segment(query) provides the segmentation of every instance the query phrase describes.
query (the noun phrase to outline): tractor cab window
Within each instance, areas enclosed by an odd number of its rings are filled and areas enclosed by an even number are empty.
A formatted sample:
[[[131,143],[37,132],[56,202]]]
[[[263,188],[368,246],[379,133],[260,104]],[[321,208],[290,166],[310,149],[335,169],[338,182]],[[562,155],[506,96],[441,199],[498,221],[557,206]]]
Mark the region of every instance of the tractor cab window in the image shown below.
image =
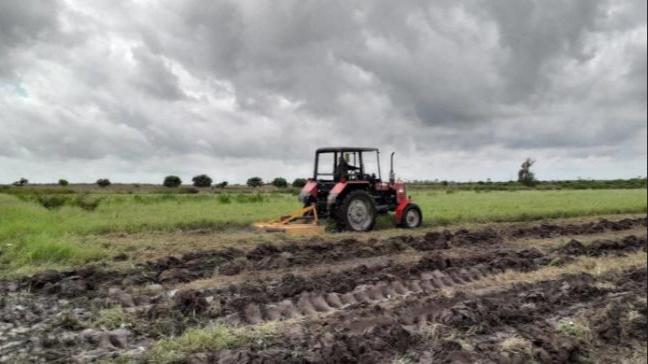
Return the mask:
[[[362,157],[363,161],[363,172],[368,180],[372,179],[379,180],[381,176],[380,175],[381,173],[379,165],[378,154],[377,152],[365,152]]]
[[[318,180],[327,181],[333,181],[335,176],[336,166],[336,153],[321,153],[317,155],[317,166],[315,178]]]

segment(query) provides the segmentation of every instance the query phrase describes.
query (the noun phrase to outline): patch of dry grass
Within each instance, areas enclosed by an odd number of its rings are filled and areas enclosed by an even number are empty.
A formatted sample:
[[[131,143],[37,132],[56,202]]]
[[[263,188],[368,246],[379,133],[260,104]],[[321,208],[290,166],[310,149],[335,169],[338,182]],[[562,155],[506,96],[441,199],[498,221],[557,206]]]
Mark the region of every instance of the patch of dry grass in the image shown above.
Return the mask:
[[[559,267],[548,267],[535,271],[530,272],[508,271],[504,273],[488,277],[482,280],[460,286],[445,289],[444,294],[450,297],[454,296],[458,291],[469,291],[484,290],[488,291],[506,289],[514,284],[523,283],[534,283],[547,280],[555,280],[566,274],[586,273],[598,276],[608,273],[620,272],[627,269],[647,266],[648,255],[645,251],[621,257],[603,257],[599,258],[585,257],[581,257],[570,263]]]

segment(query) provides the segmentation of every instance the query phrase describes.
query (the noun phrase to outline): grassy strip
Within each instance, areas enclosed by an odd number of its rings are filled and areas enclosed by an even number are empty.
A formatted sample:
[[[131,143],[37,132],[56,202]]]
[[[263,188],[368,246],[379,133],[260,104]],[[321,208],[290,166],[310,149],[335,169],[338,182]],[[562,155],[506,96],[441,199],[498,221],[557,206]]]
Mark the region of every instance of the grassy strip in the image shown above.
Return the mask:
[[[251,344],[257,346],[261,346],[270,338],[274,337],[279,330],[281,324],[277,323],[269,323],[264,325],[254,326],[238,326],[214,325],[197,329],[190,329],[181,336],[159,340],[147,353],[149,363],[163,364],[184,362],[191,354],[211,352],[216,352],[228,349],[236,349]]]
[[[648,194],[646,190],[606,190],[602,191],[586,190],[584,191],[551,191],[491,192],[486,193],[464,192],[451,193],[430,191],[413,193],[414,200],[421,206],[425,219],[425,225],[434,226],[473,222],[501,222],[528,221],[555,218],[565,218],[606,214],[637,213],[645,213],[647,209],[647,202]]]
[[[0,274],[8,271],[17,272],[18,268],[57,265],[77,265],[106,258],[112,253],[85,236],[118,232],[129,233],[204,229],[214,231],[242,229],[253,222],[272,219],[300,207],[294,196],[284,194],[258,195],[158,195],[103,195],[101,204],[92,212],[76,206],[60,205],[53,209],[44,208],[35,200],[0,194]],[[647,209],[647,190],[559,191],[490,192],[486,193],[464,192],[450,193],[424,190],[413,193],[413,197],[423,210],[426,226],[433,226],[477,222],[504,222],[623,213],[645,213]],[[378,228],[393,228],[393,219],[386,217],[379,222]]]

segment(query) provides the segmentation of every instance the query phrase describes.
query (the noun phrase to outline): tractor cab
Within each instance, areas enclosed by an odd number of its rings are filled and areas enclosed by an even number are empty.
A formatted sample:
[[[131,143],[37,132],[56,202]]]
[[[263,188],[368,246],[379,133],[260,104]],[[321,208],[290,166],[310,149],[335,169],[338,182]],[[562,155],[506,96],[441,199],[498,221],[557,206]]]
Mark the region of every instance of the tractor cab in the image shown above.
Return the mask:
[[[312,179],[321,183],[337,183],[341,181],[366,181],[370,182],[380,180],[380,172],[379,153],[378,149],[370,148],[324,148],[316,150],[314,175]]]

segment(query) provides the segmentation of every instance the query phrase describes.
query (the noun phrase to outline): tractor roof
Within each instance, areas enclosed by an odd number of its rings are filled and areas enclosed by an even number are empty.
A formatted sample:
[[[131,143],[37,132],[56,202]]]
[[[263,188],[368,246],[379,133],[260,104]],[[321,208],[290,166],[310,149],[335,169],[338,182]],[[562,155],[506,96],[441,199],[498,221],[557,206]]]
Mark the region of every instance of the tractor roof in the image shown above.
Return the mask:
[[[363,152],[376,152],[380,151],[376,148],[372,148],[352,147],[328,147],[326,148],[321,148],[317,149],[316,153],[331,153],[336,152],[340,153]]]

